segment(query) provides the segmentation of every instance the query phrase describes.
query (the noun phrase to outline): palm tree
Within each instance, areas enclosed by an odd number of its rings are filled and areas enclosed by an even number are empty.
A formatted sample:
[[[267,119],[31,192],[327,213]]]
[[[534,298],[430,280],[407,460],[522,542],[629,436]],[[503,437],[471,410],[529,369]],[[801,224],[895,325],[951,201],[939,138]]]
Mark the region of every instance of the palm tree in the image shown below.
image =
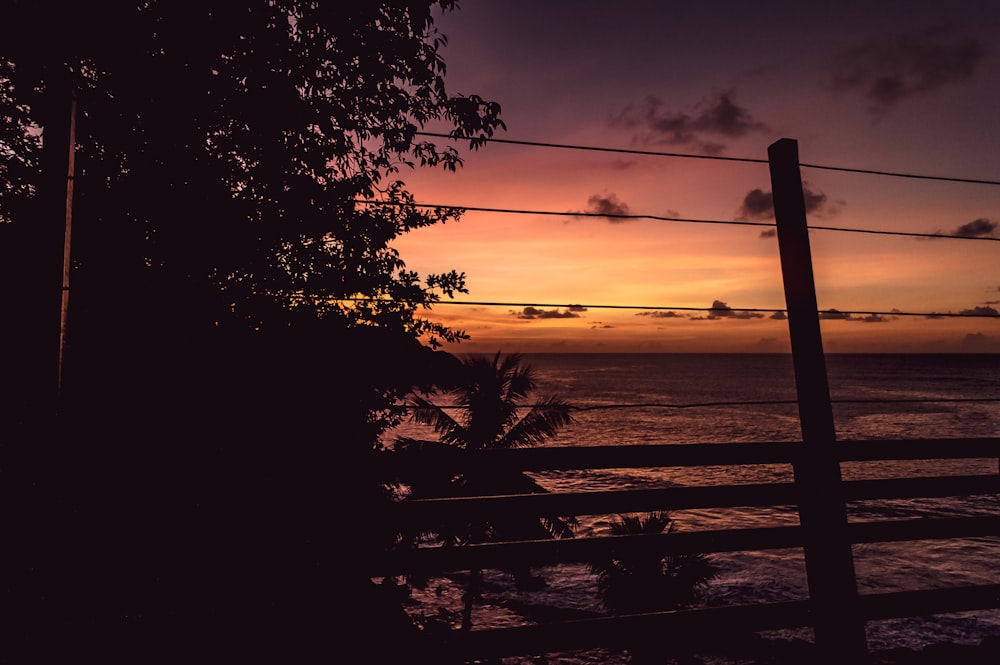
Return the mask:
[[[654,547],[644,547],[618,552],[612,551],[604,558],[591,563],[591,570],[598,575],[598,585],[605,607],[613,613],[642,613],[677,609],[693,604],[699,592],[718,576],[718,569],[704,553],[673,554]],[[630,662],[641,665],[664,662],[665,651],[673,651],[674,662],[701,663],[689,651],[689,646],[681,636],[665,641],[662,635],[649,635],[644,638],[637,638],[630,647]],[[644,517],[633,515],[619,516],[619,520],[610,525],[614,536],[671,533],[675,524],[667,512],[647,513]]]
[[[499,352],[494,356],[469,356],[463,360],[457,384],[443,393],[441,405],[416,395],[409,403],[411,422],[431,425],[439,436],[438,443],[405,439],[396,442],[397,449],[445,446],[471,451],[518,448],[536,445],[555,435],[558,429],[572,422],[572,406],[555,395],[537,400],[529,406],[525,404],[536,385],[535,372],[518,353],[502,356]],[[450,473],[430,474],[413,481],[411,496],[425,498],[546,492],[533,479],[519,471],[493,469],[488,471],[468,471],[456,477]],[[447,544],[571,537],[574,521],[558,517],[546,516],[535,520],[493,518],[471,524],[441,526],[439,536]],[[481,587],[481,570],[473,570],[465,597],[465,608],[462,625],[466,629],[470,628],[472,604]],[[532,575],[525,565],[512,570],[515,581],[520,588],[539,588],[545,581]]]
[[[463,369],[460,379],[460,384],[445,394],[461,409],[458,420],[444,408],[420,397],[415,397],[411,403],[411,421],[430,425],[439,433],[441,442],[470,450],[519,448],[538,444],[553,436],[560,427],[570,423],[572,406],[555,395],[538,401],[522,416],[523,404],[536,385],[534,368],[524,362],[521,354],[511,354],[503,357],[499,351],[492,359],[487,356],[470,356],[462,361]]]
[[[612,551],[603,559],[591,563],[591,570],[598,575],[598,584],[605,606],[612,612],[648,612],[675,609],[689,605],[696,600],[698,592],[708,585],[717,575],[717,568],[705,554],[699,553],[672,554],[653,548],[643,548],[620,553]],[[633,515],[619,516],[619,520],[611,524],[612,535],[631,535],[669,533],[673,531],[674,522],[666,512],[653,512],[642,517]]]

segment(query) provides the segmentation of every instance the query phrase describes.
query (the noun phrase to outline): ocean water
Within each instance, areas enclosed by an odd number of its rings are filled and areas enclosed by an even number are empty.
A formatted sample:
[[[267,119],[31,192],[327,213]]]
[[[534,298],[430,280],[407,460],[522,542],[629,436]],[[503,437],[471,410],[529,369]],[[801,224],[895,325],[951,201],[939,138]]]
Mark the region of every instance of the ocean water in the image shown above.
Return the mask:
[[[571,446],[733,442],[800,441],[792,360],[788,355],[699,354],[530,354],[523,357],[536,371],[538,397],[557,394],[579,408],[573,422],[544,445]],[[841,440],[1000,437],[1000,355],[876,355],[831,354],[826,359],[837,437]],[[855,567],[861,594],[1000,582],[1000,534],[994,537],[859,545],[854,547]],[[549,584],[543,591],[517,591],[504,572],[488,571],[486,590],[473,616],[474,628],[524,624],[539,616],[571,618],[604,614],[594,577],[584,565],[561,565],[536,570]],[[712,554],[720,573],[700,599],[705,606],[805,599],[808,593],[801,549]],[[785,465],[766,466],[591,470],[534,474],[539,483],[551,491],[577,491],[792,480],[791,469]],[[869,623],[866,627],[870,649],[917,648],[939,642],[974,644],[989,636],[1000,636],[1000,609]],[[1000,496],[857,502],[848,505],[850,521],[921,517],[1000,514]],[[797,524],[797,514],[788,508],[671,511],[676,531]],[[976,460],[857,463],[843,465],[845,479],[999,472],[996,458]],[[461,601],[462,578],[443,578],[414,595],[413,613],[429,615],[442,606],[455,609]],[[612,515],[580,516],[579,536],[607,535]],[[564,654],[556,663],[625,663],[620,653]],[[429,429],[406,424],[393,434],[433,439]],[[811,639],[811,631],[779,631],[775,636]]]

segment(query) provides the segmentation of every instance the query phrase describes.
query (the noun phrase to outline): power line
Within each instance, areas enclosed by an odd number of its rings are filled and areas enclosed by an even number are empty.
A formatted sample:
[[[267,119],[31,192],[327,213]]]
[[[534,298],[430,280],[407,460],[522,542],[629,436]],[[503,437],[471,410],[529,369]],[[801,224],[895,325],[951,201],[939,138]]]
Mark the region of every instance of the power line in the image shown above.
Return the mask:
[[[661,221],[689,223],[716,224],[755,226],[774,227],[774,223],[730,220],[714,220],[638,214],[597,213],[565,211],[566,212],[469,206],[411,203],[409,205],[420,208],[452,208],[465,211],[486,212],[509,214],[548,216],[563,216],[597,218],[626,219],[643,219]],[[354,203],[385,205],[399,205],[395,202],[364,199],[354,199]]]
[[[689,307],[626,305],[601,304],[593,305],[570,304],[532,303],[496,302],[486,301],[467,301],[450,300],[446,301],[439,301],[433,304],[445,304],[483,306],[522,307],[551,308],[565,308],[570,310],[577,309],[581,310],[592,309],[628,309],[654,311],[674,310],[683,311],[723,312],[727,313],[734,312],[775,313],[784,312],[784,309],[764,308],[733,309],[714,307]]]
[[[770,400],[768,401],[731,401],[688,403],[651,403],[608,405],[598,405],[579,407],[570,407],[576,411],[586,411],[625,408],[673,408],[677,409],[743,406],[794,405],[798,404],[797,400]],[[831,404],[906,404],[913,403],[917,404],[934,403],[991,403],[1000,402],[1000,398],[937,398],[933,399],[831,399]]]
[[[959,235],[954,234],[928,233],[909,232],[846,228],[809,225],[809,230],[819,230],[886,235],[917,237],[923,238],[954,239],[988,241],[1000,241],[1000,237]]]
[[[444,138],[452,140],[468,140],[539,147],[656,156],[741,162],[750,163],[768,163],[767,159],[743,158],[683,153],[610,148],[493,138],[461,136],[454,136],[449,134],[417,131],[415,135]],[[871,175],[975,184],[1000,185],[1000,181],[993,180],[917,174],[879,170],[800,163],[800,167]]]
[[[571,311],[585,311],[591,309],[621,309],[651,311],[692,311],[717,313],[717,318],[731,318],[742,313],[786,313],[785,308],[756,308],[665,306],[561,303],[449,300],[439,300],[432,305],[440,305],[506,307],[510,308],[525,307],[563,309]],[[963,312],[919,312],[856,310],[842,310],[831,308],[817,311],[822,320],[846,319],[853,316],[877,316],[881,317],[910,316],[932,318],[1000,318],[1000,313],[990,308],[991,312],[970,310]],[[338,298],[338,300],[357,302],[383,302],[379,299],[363,297]]]
[[[648,220],[681,223],[751,226],[775,228],[774,222],[759,222],[739,220],[720,220],[674,217],[640,214],[592,213],[588,212],[551,211],[435,204],[417,203],[407,203],[418,208],[431,208],[435,209],[448,208],[467,211],[540,216],[561,216],[631,220]],[[937,233],[927,233],[848,228],[810,225],[809,230],[818,230],[927,238],[991,241],[1000,241],[998,237],[958,235]],[[381,205],[400,205],[396,202],[364,199],[353,199],[354,203]]]
[[[952,182],[973,184],[1000,185],[1000,181],[981,179],[964,178],[943,176],[936,176],[915,174],[866,169],[830,166],[800,163],[801,167],[834,171],[904,178],[913,179],[919,179]]]
[[[666,403],[662,402],[648,403],[631,403],[582,406],[570,405],[570,410],[580,412],[606,410],[649,408],[681,409],[751,406],[789,406],[799,404],[796,399],[784,400],[713,401],[709,402],[677,403]],[[946,403],[993,403],[1000,402],[1000,397],[996,398],[937,398],[915,399],[835,399],[831,400],[831,404],[923,404]],[[433,405],[437,408],[459,410],[469,408],[463,405]],[[401,409],[418,408],[413,406],[399,405]]]
[[[639,408],[661,408],[682,409],[739,406],[797,405],[797,400],[755,400],[753,401],[724,401],[689,403],[637,403],[583,406],[570,406],[572,411],[589,411]],[[441,407],[444,408],[463,408],[459,406],[455,407]]]
[[[586,411],[628,408],[672,408],[677,409],[743,406],[798,405],[798,400],[752,400],[750,401],[722,401],[687,403],[641,403],[585,406],[571,406],[572,410],[579,411]],[[1000,402],[999,398],[969,398],[879,399],[832,399],[831,404],[910,404],[939,403],[991,403]],[[460,406],[448,407],[449,408],[465,408]]]
[[[415,135],[444,138],[454,140],[472,140],[506,144],[551,148],[601,152],[641,155],[698,159],[755,163],[768,163],[767,159],[744,158],[709,155],[703,155],[669,152],[611,148],[527,141],[493,138],[476,138],[464,136],[453,136],[449,134],[417,131]]]

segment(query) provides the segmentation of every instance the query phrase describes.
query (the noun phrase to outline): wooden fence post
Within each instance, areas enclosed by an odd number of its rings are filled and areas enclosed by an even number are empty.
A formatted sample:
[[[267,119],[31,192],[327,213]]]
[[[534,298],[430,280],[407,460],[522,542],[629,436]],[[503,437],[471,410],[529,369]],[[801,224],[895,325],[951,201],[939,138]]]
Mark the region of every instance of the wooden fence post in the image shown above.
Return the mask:
[[[847,536],[847,515],[841,487],[840,467],[835,451],[836,437],[822,342],[797,144],[796,140],[784,138],[769,146],[768,153],[781,266],[786,302],[801,427],[804,449],[795,459],[795,481],[798,488],[800,521],[804,534],[804,555],[810,595],[815,614],[814,624],[816,645],[823,661],[833,663],[862,663],[868,658],[864,623],[858,611],[858,595],[851,546]]]

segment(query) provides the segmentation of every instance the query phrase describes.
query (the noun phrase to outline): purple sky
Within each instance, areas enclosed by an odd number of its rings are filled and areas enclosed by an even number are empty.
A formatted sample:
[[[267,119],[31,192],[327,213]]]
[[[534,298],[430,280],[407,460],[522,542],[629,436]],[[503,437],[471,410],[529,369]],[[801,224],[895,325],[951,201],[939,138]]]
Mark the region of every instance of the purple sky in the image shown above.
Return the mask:
[[[467,0],[437,23],[446,37],[447,85],[452,92],[477,93],[502,104],[507,139],[766,160],[768,145],[783,137],[797,139],[802,163],[1000,181],[1000,62],[994,40],[1000,32],[1000,6],[989,2],[714,3]],[[424,273],[453,268],[467,272],[471,292],[462,299],[535,306],[482,307],[438,306],[432,315],[467,329],[473,337],[455,351],[525,350],[696,351],[787,350],[787,323],[764,316],[711,316],[717,310],[653,316],[650,310],[604,310],[597,305],[712,308],[719,302],[736,311],[784,307],[776,240],[755,227],[685,224],[654,221],[469,212],[460,223],[413,233],[398,244],[409,266]],[[767,165],[491,144],[477,152],[465,152],[466,162],[458,174],[402,173],[418,201],[466,206],[564,212],[618,213],[698,219],[770,221]],[[812,240],[820,308],[872,312],[986,312],[1000,301],[1000,242],[916,238],[815,231]],[[803,168],[812,225],[1000,237],[1000,187],[872,176]],[[1000,350],[1000,320],[857,315],[823,322],[827,350]],[[577,310],[541,306],[573,303],[595,306]]]

